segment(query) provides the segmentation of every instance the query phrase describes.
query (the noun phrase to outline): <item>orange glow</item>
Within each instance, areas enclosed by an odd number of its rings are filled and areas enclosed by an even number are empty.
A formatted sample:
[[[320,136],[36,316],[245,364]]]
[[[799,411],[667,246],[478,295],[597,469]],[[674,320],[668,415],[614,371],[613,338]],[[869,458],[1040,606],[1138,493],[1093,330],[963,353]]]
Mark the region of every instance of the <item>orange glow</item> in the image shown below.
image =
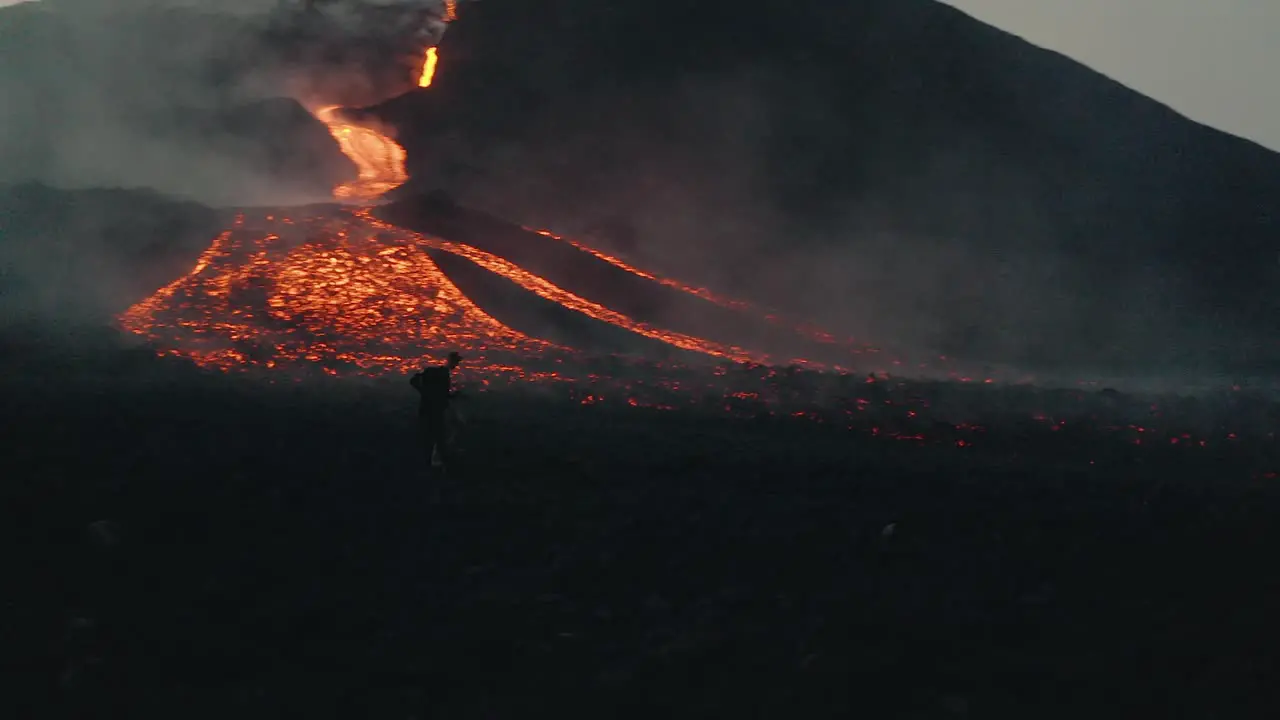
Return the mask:
[[[338,143],[342,152],[356,164],[359,174],[357,180],[334,187],[333,193],[337,199],[369,201],[406,183],[408,177],[405,167],[406,154],[404,148],[386,135],[370,127],[358,125],[343,120],[337,113],[338,107],[325,107],[315,112],[315,116],[328,127],[330,133]]]
[[[431,47],[426,50],[423,64],[423,68],[418,83],[419,87],[426,88],[432,84],[438,62],[438,52],[436,47]]]
[[[597,320],[623,328],[640,335],[666,343],[674,347],[741,362],[769,362],[766,356],[752,353],[739,347],[721,344],[680,333],[664,331],[649,324],[641,322],[574,294],[502,258],[471,246],[424,235],[415,235],[419,241],[429,246],[461,256],[543,298]],[[356,213],[375,226],[388,231],[400,230],[371,216],[366,209]]]
[[[445,20],[450,22],[457,19],[457,0],[445,0]]]
[[[587,246],[575,240],[556,235],[547,230],[535,230],[524,228],[545,236],[569,244],[574,247],[618,268],[637,276],[698,297],[718,305],[732,309],[744,310],[753,309],[749,302],[721,297],[704,288],[688,285],[679,281],[660,277],[630,265],[619,259]]]
[[[725,308],[741,311],[757,311],[756,307],[747,301],[720,296],[705,288],[691,285],[669,278],[663,278],[633,266],[618,258],[604,253],[575,240],[556,235],[547,230],[536,230],[525,228],[544,236],[566,243],[611,265],[634,275],[697,297]],[[799,323],[790,326],[796,333],[815,341],[826,344],[837,344],[841,342],[832,334],[811,324]],[[769,322],[780,325],[787,324],[777,311],[770,310],[763,313],[763,317]]]
[[[466,298],[412,238],[388,238],[357,216],[343,214],[270,222],[251,228],[242,222],[217,237],[190,272],[126,311],[119,320],[125,328],[158,344],[183,348],[175,353],[203,365],[226,370],[252,366],[271,368],[292,364],[347,365],[358,371],[406,370],[443,357],[448,350],[460,349],[469,355],[469,365],[481,372],[523,374],[514,357],[557,350],[553,344],[533,339],[503,325]]]

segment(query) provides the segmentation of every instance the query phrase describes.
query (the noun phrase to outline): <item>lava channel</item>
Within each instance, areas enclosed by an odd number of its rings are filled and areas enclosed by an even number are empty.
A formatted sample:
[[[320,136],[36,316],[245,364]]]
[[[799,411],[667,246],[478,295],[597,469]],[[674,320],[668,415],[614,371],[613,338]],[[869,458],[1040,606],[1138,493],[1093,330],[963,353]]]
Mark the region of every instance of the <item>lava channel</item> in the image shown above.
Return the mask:
[[[509,280],[525,290],[575,312],[686,351],[736,362],[769,363],[769,356],[646,324],[572,293],[504,259],[469,245],[411,232],[371,217],[372,202],[407,181],[404,148],[373,125],[351,122],[334,106],[314,112],[360,171],[357,180],[334,187],[334,198],[363,203],[357,210],[316,210],[296,219],[271,215],[239,216],[234,226],[219,234],[190,272],[124,312],[119,319],[125,329],[149,340],[163,354],[186,357],[200,365],[225,370],[254,368],[275,369],[315,364],[331,374],[401,372],[439,358],[457,348],[473,357],[468,366],[485,375],[503,375],[519,379],[559,377],[553,366],[561,364],[574,351],[516,331],[495,319],[462,293],[430,257],[429,250],[449,252]],[[675,283],[677,287],[710,297],[708,292]]]

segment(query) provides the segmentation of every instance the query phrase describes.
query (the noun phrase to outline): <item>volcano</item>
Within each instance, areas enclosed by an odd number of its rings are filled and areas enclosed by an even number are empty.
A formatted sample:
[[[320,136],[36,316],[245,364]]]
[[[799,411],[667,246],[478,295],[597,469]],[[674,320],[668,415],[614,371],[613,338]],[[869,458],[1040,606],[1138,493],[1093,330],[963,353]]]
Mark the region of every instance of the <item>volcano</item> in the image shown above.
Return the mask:
[[[298,108],[270,101],[273,127],[298,127],[308,139],[278,159],[254,146],[247,154],[357,206],[245,212],[201,277],[240,262],[238,253],[276,253],[324,238],[383,237],[418,246],[456,289],[505,328],[561,346],[879,370],[960,357],[971,366],[1002,365],[1073,375],[1270,376],[1280,364],[1273,280],[1280,164],[1272,152],[1196,124],[1089,70],[927,0],[791,3],[784,23],[768,7],[688,8],[672,19],[644,4],[555,0],[531,4],[492,0],[444,7],[453,28],[435,45],[393,35],[370,7],[358,39],[339,26],[289,20],[264,31],[243,20],[172,8],[153,23],[142,10],[101,32],[133,32],[150,44],[135,56],[103,55],[89,26],[33,7],[13,12],[2,52],[42,71],[14,86],[32,109],[53,98],[61,123],[42,123],[34,113],[23,147],[5,148],[8,168],[42,168],[80,104],[63,98],[112,94],[125,119],[171,117],[171,109],[239,102],[246,86],[317,100],[312,115],[341,114],[343,122],[297,124]],[[410,348],[356,354],[392,367],[433,353]],[[29,39],[71,38],[76,58],[54,57]],[[118,177],[94,179],[104,185],[137,183],[129,163],[117,162]],[[157,339],[160,326],[131,311],[130,325]],[[105,81],[85,71],[85,59],[112,69]],[[204,168],[205,156],[179,153],[180,162]],[[157,37],[190,37],[191,43],[154,43]],[[442,186],[456,202],[425,194]],[[867,356],[882,345],[907,351]],[[371,210],[374,195],[395,201]],[[156,300],[157,318],[175,309]]]
[[[672,353],[754,364],[786,363],[819,366],[807,358],[774,356],[734,341],[754,329],[761,340],[791,335],[839,357],[841,344],[830,334],[802,324],[788,329],[783,318],[740,300],[719,297],[706,289],[659,277],[581,243],[524,228],[433,198],[375,208],[376,199],[406,182],[405,152],[391,137],[328,106],[315,112],[359,172],[358,179],[336,185],[334,195],[355,204],[242,213],[202,254],[191,271],[122,313],[121,324],[167,353],[220,369],[289,369],[312,363],[331,374],[403,372],[459,348],[471,356],[470,368],[485,381],[561,377],[564,373],[534,369],[562,363],[580,350],[505,324],[466,294],[441,268],[441,255],[460,258],[566,314],[576,315],[612,331],[622,331]],[[663,318],[688,327],[701,309],[704,323],[720,326],[719,340],[660,324]],[[408,229],[425,218],[427,232]],[[670,295],[656,307],[651,298]]]
[[[638,2],[490,0],[470,6],[440,44],[441,65],[432,93],[405,94],[373,108],[375,115],[402,128],[411,176],[426,187],[445,186],[463,204],[617,249],[625,236],[650,264],[814,319],[841,332],[938,354],[1037,367],[1191,375],[1273,373],[1280,364],[1276,304],[1280,155],[1202,125],[1068,58],[1046,51],[931,0],[788,3],[785,12],[763,3],[688,6],[670,15]]]

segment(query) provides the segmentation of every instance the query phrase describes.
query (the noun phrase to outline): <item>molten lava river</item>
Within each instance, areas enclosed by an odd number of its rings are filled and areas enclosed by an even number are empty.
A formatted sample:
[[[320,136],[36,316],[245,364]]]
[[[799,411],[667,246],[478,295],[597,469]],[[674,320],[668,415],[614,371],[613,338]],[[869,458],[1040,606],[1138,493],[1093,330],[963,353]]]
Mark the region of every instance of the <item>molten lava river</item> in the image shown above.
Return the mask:
[[[522,334],[500,322],[464,295],[431,258],[434,251],[460,256],[558,305],[680,350],[741,363],[768,363],[769,356],[652,326],[572,293],[500,257],[474,247],[390,225],[371,215],[374,200],[407,181],[404,148],[374,127],[346,122],[338,108],[326,107],[314,112],[358,169],[358,179],[334,188],[335,198],[360,204],[314,207],[288,214],[238,214],[233,225],[217,236],[190,272],[124,312],[119,320],[126,329],[150,341],[162,355],[185,357],[199,365],[224,370],[300,370],[311,366],[333,375],[403,372],[440,359],[455,348],[467,355],[466,376],[488,384],[493,381],[568,380],[589,361],[573,349]],[[543,233],[633,274],[734,309],[749,311],[747,303],[720,299],[705,290],[655,276],[577,242]],[[428,56],[426,69],[433,68],[434,55]],[[599,381],[599,374],[587,372],[585,377]]]

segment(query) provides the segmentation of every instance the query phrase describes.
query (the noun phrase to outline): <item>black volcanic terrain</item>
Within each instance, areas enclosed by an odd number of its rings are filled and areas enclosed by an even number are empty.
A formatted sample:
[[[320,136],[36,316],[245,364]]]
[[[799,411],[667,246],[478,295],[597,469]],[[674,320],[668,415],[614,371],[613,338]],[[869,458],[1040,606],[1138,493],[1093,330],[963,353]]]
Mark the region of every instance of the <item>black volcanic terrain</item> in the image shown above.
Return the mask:
[[[424,480],[404,378],[271,384],[118,353],[100,342],[18,374],[3,361],[0,448],[14,469],[0,485],[0,532],[11,552],[2,598],[0,655],[17,681],[3,699],[7,717],[270,718],[293,715],[483,718],[541,716],[545,708],[606,717],[933,718],[1209,717],[1226,705],[1235,719],[1273,719],[1280,696],[1272,559],[1280,548],[1278,460],[1261,407],[1238,395],[1150,406],[1144,399],[1022,389],[860,385],[848,391],[870,401],[859,421],[886,427],[880,434],[784,416],[726,417],[717,406],[671,413],[612,404],[580,405],[537,390],[479,394],[465,404],[464,460],[451,486]],[[985,427],[889,435],[910,395],[932,396],[937,413],[970,413]],[[1172,443],[1160,426],[1188,420],[1207,423],[1199,441]],[[1128,418],[1133,427],[1114,433],[1087,419],[1090,411],[1107,423]],[[1032,406],[1055,418],[1039,422],[1014,410]]]

